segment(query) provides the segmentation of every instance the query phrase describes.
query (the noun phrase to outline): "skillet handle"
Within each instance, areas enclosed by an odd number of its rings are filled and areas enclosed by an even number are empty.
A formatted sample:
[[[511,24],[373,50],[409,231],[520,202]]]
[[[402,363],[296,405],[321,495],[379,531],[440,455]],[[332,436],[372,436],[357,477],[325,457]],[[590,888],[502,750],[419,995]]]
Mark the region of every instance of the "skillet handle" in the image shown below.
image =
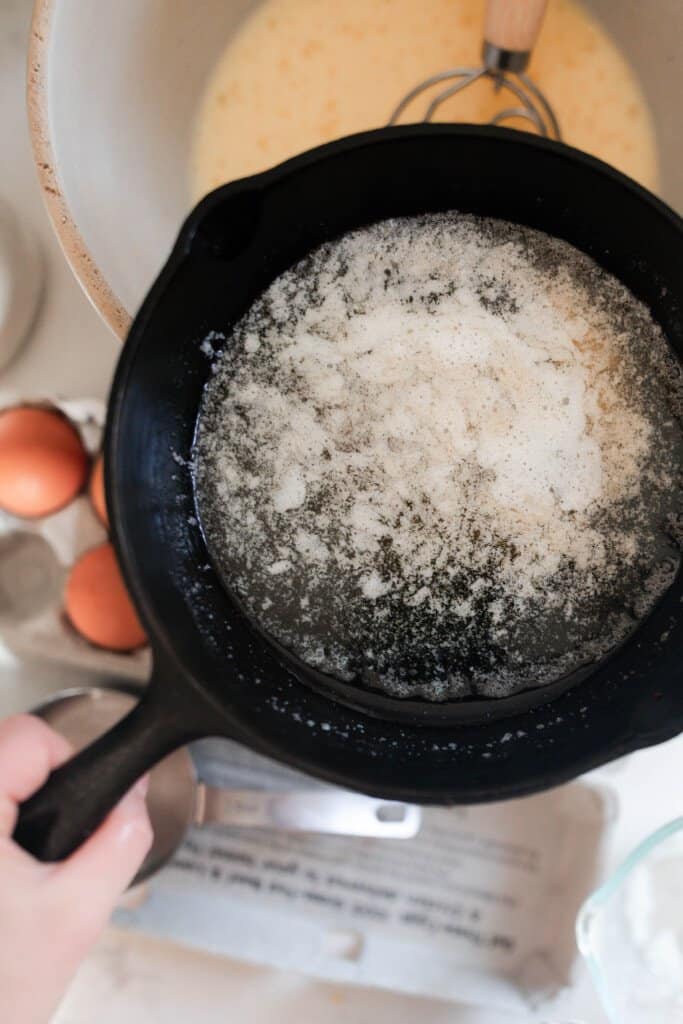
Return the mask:
[[[151,684],[139,703],[113,728],[52,773],[44,785],[21,805],[13,838],[24,849],[42,861],[58,861],[68,856],[97,829],[108,813],[137,780],[163,757],[197,734],[190,732],[181,715],[168,708],[160,693],[161,686]]]

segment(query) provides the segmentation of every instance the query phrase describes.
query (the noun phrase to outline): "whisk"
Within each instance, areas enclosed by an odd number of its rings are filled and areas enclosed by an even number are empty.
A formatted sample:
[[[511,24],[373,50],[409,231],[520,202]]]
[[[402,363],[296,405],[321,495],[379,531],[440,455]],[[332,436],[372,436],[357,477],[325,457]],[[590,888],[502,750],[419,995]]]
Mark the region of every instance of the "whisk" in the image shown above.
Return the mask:
[[[512,118],[521,118],[533,124],[539,134],[557,139],[562,138],[558,122],[551,106],[541,91],[525,73],[539,31],[548,0],[488,0],[485,22],[482,52],[483,65],[479,67],[457,67],[430,76],[405,95],[392,114],[389,124],[394,124],[410,104],[423,93],[442,83],[449,83],[432,98],[422,119],[429,122],[443,103],[481,79],[490,78],[497,92],[506,91],[516,97],[517,103],[500,110],[491,119],[490,124],[500,124]]]

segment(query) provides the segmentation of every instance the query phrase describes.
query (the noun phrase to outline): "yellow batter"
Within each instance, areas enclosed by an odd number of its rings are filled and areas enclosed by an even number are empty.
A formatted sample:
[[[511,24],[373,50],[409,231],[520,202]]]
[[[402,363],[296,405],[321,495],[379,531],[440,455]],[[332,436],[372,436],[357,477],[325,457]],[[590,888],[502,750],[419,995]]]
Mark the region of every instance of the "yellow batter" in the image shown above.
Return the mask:
[[[209,81],[198,117],[191,169],[191,188],[195,199],[227,181],[265,169],[301,151],[337,137],[384,125],[400,98],[424,77],[455,65],[479,64],[485,0],[265,0],[231,39]],[[556,109],[565,141],[609,162],[653,190],[657,188],[657,157],[652,120],[636,78],[611,39],[587,11],[572,0],[551,0],[529,72]],[[489,83],[479,83],[443,107],[439,119],[482,122],[501,106]],[[407,121],[421,120],[424,103],[404,116]]]

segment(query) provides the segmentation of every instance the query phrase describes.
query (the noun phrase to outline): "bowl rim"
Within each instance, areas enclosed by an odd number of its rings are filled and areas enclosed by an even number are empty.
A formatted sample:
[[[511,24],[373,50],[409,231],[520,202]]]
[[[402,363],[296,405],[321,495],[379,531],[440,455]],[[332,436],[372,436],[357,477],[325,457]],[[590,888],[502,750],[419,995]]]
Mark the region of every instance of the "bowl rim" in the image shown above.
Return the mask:
[[[48,86],[50,64],[52,23],[58,0],[35,0],[31,22],[27,69],[27,108],[30,138],[36,169],[45,207],[64,256],[87,297],[107,325],[120,340],[125,339],[132,318],[110,286],[88,248],[71,211],[59,176],[57,160],[50,132]]]

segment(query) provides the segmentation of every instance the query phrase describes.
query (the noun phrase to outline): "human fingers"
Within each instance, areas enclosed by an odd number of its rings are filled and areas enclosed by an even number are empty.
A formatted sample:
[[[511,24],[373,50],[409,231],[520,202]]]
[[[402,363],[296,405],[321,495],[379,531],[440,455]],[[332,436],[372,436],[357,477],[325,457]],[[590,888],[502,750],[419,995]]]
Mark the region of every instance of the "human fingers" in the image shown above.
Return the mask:
[[[0,722],[0,838],[12,835],[16,822],[18,805],[26,799],[44,783],[52,770],[71,756],[72,750],[67,741],[41,720],[29,714],[19,714]]]

